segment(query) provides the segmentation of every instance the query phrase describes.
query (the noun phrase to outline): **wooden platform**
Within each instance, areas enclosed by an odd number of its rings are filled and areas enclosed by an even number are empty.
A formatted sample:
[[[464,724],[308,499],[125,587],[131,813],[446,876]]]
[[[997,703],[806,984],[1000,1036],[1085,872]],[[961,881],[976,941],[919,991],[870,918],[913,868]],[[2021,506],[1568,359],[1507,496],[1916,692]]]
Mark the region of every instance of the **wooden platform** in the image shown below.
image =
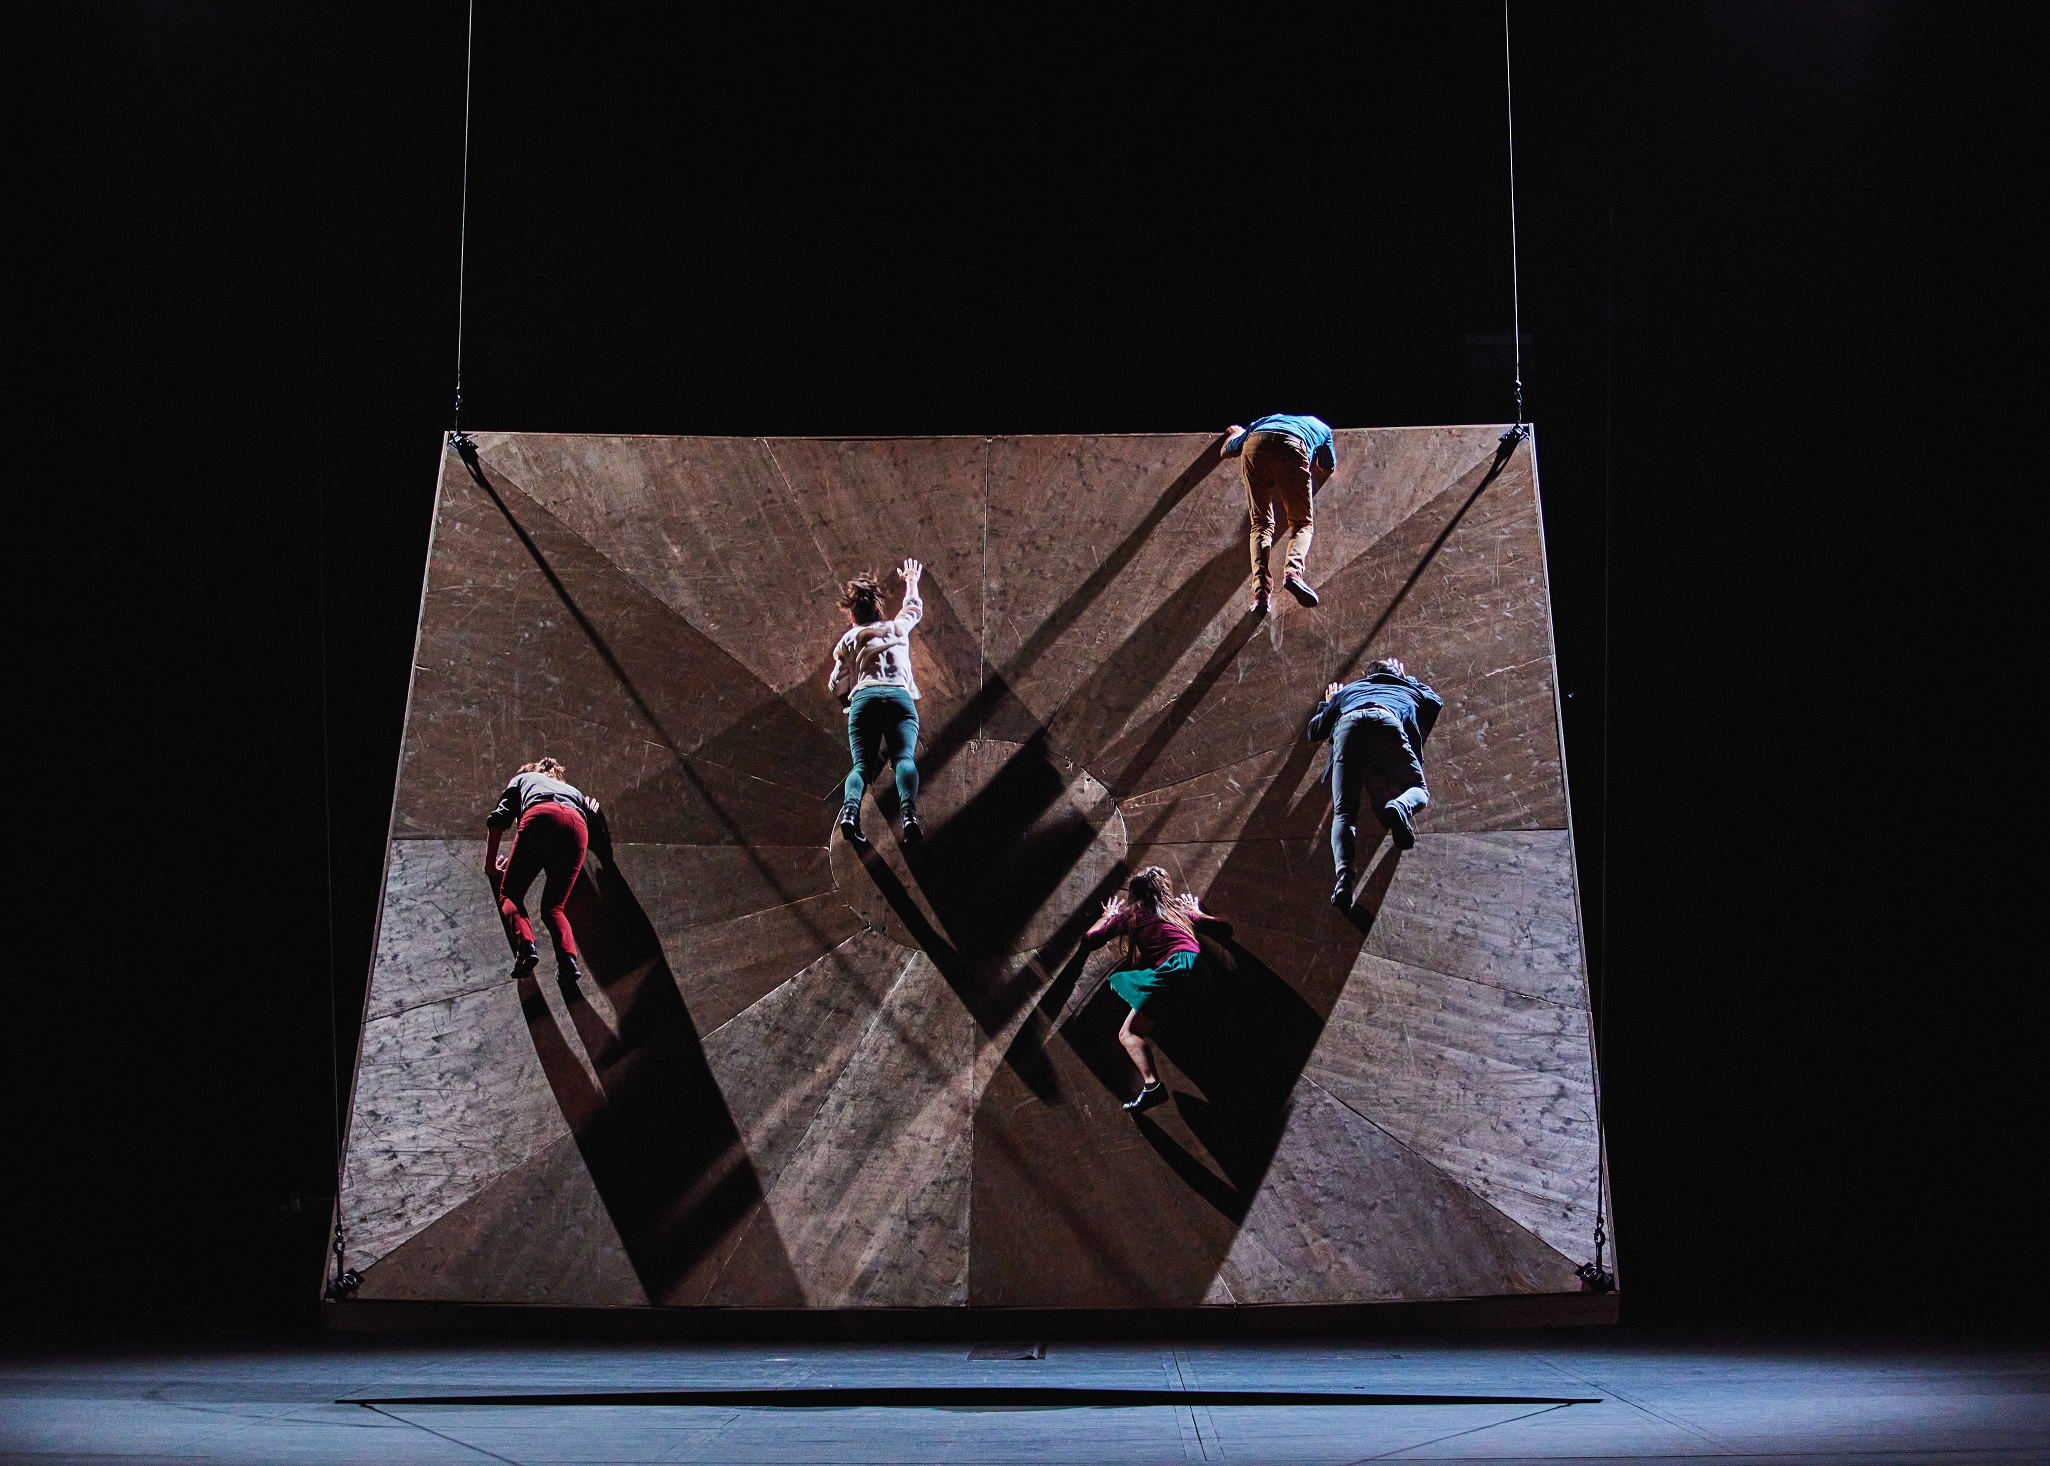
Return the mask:
[[[1389,1303],[1571,1293],[1591,1252],[1599,1133],[1531,446],[1498,453],[1501,427],[1341,431],[1309,566],[1324,605],[1252,618],[1239,476],[1210,435],[834,440],[476,435],[489,493],[445,456],[374,970],[355,1082],[341,1215],[363,1299],[588,1307],[1162,1309]],[[910,555],[929,564],[918,656],[927,842],[907,855],[871,795],[867,857],[829,837],[847,763],[844,717],[824,689],[842,578]],[[1332,910],[1322,754],[1300,735],[1320,689],[1383,654],[1401,655],[1448,703],[1425,752],[1434,797],[1413,852],[1366,851],[1358,911]],[[483,817],[513,767],[547,752],[611,811],[616,861],[592,861],[572,911],[593,975],[566,998],[550,966],[516,985],[483,875]],[[1236,924],[1215,1003],[1160,1036],[1172,1103],[1133,1119],[1107,952],[1084,958],[1076,938],[1129,870],[1156,861]]]

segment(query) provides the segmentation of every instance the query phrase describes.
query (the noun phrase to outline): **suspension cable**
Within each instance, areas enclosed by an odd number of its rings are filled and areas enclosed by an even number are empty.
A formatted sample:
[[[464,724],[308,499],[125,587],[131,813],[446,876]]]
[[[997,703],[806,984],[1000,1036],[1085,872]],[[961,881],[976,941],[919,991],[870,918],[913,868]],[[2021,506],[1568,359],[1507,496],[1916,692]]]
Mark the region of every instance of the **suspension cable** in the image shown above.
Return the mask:
[[[469,0],[466,36],[462,171],[459,234],[459,258],[454,406],[452,429],[460,434],[463,385],[464,311],[466,292],[467,213],[470,164],[472,79],[473,71],[475,0]]]
[[[1518,249],[1513,108],[1513,80],[1511,58],[1509,0],[1503,0],[1504,61],[1505,69],[1505,102],[1507,125],[1512,282],[1512,324],[1514,375],[1515,421],[1521,427],[1525,420],[1521,363],[1520,292],[1520,273]]]

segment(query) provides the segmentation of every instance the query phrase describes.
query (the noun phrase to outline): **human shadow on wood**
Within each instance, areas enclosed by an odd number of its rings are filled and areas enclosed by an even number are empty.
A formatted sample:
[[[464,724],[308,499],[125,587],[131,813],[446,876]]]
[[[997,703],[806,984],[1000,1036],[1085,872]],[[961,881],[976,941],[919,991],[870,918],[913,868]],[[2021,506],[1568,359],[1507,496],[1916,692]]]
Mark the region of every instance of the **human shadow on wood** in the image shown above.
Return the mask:
[[[593,851],[572,891],[567,909],[582,950],[587,983],[593,981],[616,1016],[616,1030],[607,1027],[581,990],[565,990],[566,1007],[598,1078],[594,1087],[531,976],[523,981],[521,997],[538,1058],[648,1299],[656,1304],[695,1302],[709,1285],[723,1252],[763,1202],[763,1189],[651,924],[618,867]],[[800,1305],[804,1299],[787,1258],[780,1253],[751,1279],[763,1306]]]
[[[1122,728],[1125,719],[1201,635],[1243,578],[1221,554],[1206,562],[1141,623],[1067,704],[1078,711],[1064,723],[1074,742],[1057,750],[1050,730],[1038,727],[960,808],[933,825],[923,842],[906,849],[905,863],[934,917],[930,920],[873,848],[862,851],[862,863],[891,907],[989,1035],[1002,1031],[1044,979],[1018,959],[1019,937],[1068,878],[1115,811],[1109,800],[1086,810],[1063,798],[1073,779],[1064,764],[1081,764]],[[1070,912],[1053,941],[1040,943],[1045,963],[1062,963],[1090,921],[1084,912]],[[1213,682],[1251,633],[1252,618],[1243,618],[1211,656],[1206,678]],[[874,798],[887,819],[896,813],[895,792],[879,783]],[[1201,695],[1180,700],[1192,711]],[[1107,709],[1085,717],[1081,709]]]
[[[1220,435],[1176,476],[1142,518],[1098,563],[1088,577],[1039,623],[1001,668],[985,664],[977,693],[927,739],[921,765],[931,773],[945,766],[968,742],[983,736],[1012,737],[1012,718],[1022,719],[1026,730],[1040,726],[1012,691],[1012,684],[1032,669],[1125,571],[1166,518],[1219,465],[1224,438]]]
[[[1186,1306],[1202,1302],[1268,1172],[1287,1125],[1291,1098],[1397,869],[1392,844],[1364,850],[1369,869],[1355,921],[1332,909],[1322,860],[1306,867],[1299,852],[1316,843],[1329,803],[1294,796],[1317,750],[1302,741],[1277,768],[1247,825],[1276,835],[1238,841],[1202,894],[1206,906],[1237,925],[1226,942],[1201,937],[1209,982],[1160,1009],[1154,1032],[1156,1061],[1171,1102],[1133,1116],[1118,1107],[1137,1085],[1130,1060],[1115,1038],[1127,1007],[1108,987],[1109,958],[1071,958],[1017,1034],[978,1108],[970,1300],[987,1305]],[[1172,851],[1134,844],[1132,862]]]

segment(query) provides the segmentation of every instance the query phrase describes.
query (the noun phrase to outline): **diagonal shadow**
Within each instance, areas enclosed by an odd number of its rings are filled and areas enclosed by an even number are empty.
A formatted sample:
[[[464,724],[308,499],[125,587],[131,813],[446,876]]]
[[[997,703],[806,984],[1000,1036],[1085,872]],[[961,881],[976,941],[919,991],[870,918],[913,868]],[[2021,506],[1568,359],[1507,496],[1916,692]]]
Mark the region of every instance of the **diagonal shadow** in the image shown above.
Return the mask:
[[[1015,704],[1033,727],[1038,725],[1011,691],[1011,684],[1040,661],[1131,564],[1162,522],[1221,463],[1222,434],[1171,482],[1136,526],[1106,555],[1095,570],[1039,624],[1002,669],[986,665],[980,690],[929,739],[920,766],[936,774],[1007,704]]]
[[[577,1060],[531,973],[521,979],[520,996],[537,1057],[649,1301],[658,1304],[688,1299],[692,1275],[713,1265],[722,1245],[762,1203],[762,1188],[650,922],[618,868],[594,851],[572,890],[568,908],[588,969],[616,1014],[617,1032],[610,1031],[580,992],[565,991],[566,1008],[597,1074],[597,1087]],[[762,1284],[779,1302],[802,1303],[802,1292],[785,1256],[767,1260]]]
[[[1500,475],[1513,457],[1517,447],[1528,437],[1529,429],[1520,423],[1506,431],[1499,441],[1495,455],[1475,487],[1458,509],[1448,520],[1408,577],[1383,609],[1369,630],[1340,664],[1338,674],[1340,680],[1348,679],[1364,654],[1426,571],[1476,502]]]
[[[571,917],[588,966],[619,1018],[615,1036],[578,1000],[569,1009],[600,1075],[601,1091],[594,1092],[543,1004],[524,1003],[536,1050],[592,1177],[651,1302],[666,1302],[763,1201],[763,1190],[652,925],[601,837],[571,893]],[[473,444],[459,437],[454,443],[472,478],[498,508],[548,583],[695,791],[774,890],[795,900],[688,758],[526,529],[482,470]],[[772,1297],[803,1301],[787,1257],[777,1253],[763,1281]]]
[[[1290,868],[1299,838],[1238,841],[1203,897],[1207,906],[1241,925],[1226,941],[1200,935],[1212,983],[1171,999],[1157,1012],[1154,1035],[1163,1076],[1174,1093],[1173,1109],[1125,1117],[1115,1103],[1131,1092],[1131,1063],[1115,1037],[1126,1007],[1102,981],[1077,1002],[1085,976],[1079,955],[1069,961],[1006,1053],[1006,1081],[991,1088],[977,1114],[977,1167],[988,1164],[1013,1204],[1001,1213],[972,1212],[971,1296],[987,1302],[1190,1305],[1202,1301],[1272,1163],[1287,1125],[1291,1097],[1400,862],[1391,844],[1361,853],[1374,858],[1353,919],[1331,909],[1323,873]],[[1288,809],[1316,751],[1303,741],[1271,779],[1247,825],[1293,829],[1309,811]],[[1052,1281],[1030,1259],[1128,1257],[1125,1267],[1097,1266],[1087,1282]],[[1101,1184],[1101,1166],[1114,1167],[1115,1184]],[[1132,1159],[1133,1141],[1150,1164]]]
[[[1063,801],[1069,780],[1051,754],[1056,735],[1039,726],[988,782],[907,854],[907,863],[940,926],[936,929],[872,848],[861,860],[884,896],[988,1035],[1001,1033],[1041,979],[1018,964],[1014,949],[1021,934],[1087,852],[1116,808],[1109,800],[1088,814]],[[1062,742],[1062,750],[1080,766],[1123,727],[1132,710],[1209,626],[1242,579],[1234,548],[1212,557],[1134,630],[1091,679],[1062,705],[1071,715],[1059,720],[1080,746]],[[1207,664],[1196,691],[1181,698],[1185,718],[1251,634],[1255,620],[1247,616],[1226,636]],[[1067,947],[1056,945],[1041,952],[1047,963],[1064,961]],[[879,789],[878,803],[889,813],[894,802]],[[1071,913],[1063,928],[1074,925],[1081,913]]]

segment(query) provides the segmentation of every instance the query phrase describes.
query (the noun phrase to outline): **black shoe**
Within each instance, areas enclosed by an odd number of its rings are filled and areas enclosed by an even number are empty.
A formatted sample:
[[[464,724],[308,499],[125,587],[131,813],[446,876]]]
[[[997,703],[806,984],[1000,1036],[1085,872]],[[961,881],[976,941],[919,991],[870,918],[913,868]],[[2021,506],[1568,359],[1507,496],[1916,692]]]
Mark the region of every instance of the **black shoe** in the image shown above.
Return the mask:
[[[1124,1103],[1122,1107],[1126,1110],[1135,1113],[1149,1108],[1165,1099],[1165,1090],[1160,1082],[1156,1081],[1143,1087],[1139,1095]]]
[[[1390,801],[1382,809],[1382,820],[1389,832],[1395,848],[1400,851],[1407,851],[1415,846],[1416,835],[1407,810],[1399,801]]]
[[[1348,909],[1353,905],[1352,890],[1355,877],[1352,871],[1343,870],[1339,872],[1330,900],[1333,906],[1342,910]]]
[[[859,845],[868,843],[860,825],[861,808],[859,802],[850,802],[843,805],[838,820],[838,828],[843,837],[850,843]]]
[[[1267,616],[1270,610],[1270,595],[1264,591],[1257,591],[1250,605],[1248,614],[1257,617]]]
[[[560,958],[558,966],[558,979],[560,986],[566,989],[575,989],[580,981],[582,974],[578,958],[565,955]]]
[[[1315,590],[1299,577],[1292,575],[1284,576],[1284,586],[1304,608],[1314,608],[1319,604],[1320,598]]]
[[[907,803],[902,806],[901,817],[901,829],[903,842],[909,844],[921,841],[924,833],[918,817],[915,803]]]
[[[539,964],[539,955],[537,947],[531,942],[524,942],[515,947],[515,966],[513,975],[516,979],[531,973]]]

